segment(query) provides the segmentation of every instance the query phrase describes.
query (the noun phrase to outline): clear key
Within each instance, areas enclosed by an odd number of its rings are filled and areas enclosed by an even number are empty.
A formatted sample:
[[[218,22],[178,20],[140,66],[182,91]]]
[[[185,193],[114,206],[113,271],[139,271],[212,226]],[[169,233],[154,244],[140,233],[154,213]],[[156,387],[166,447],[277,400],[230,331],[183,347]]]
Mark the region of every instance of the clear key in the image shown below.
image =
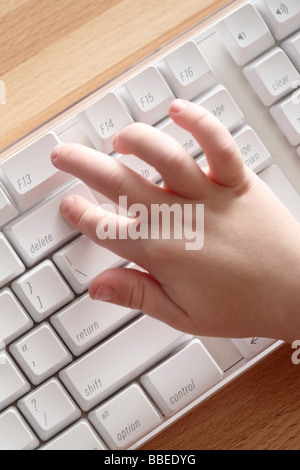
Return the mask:
[[[174,96],[164,79],[156,67],[151,66],[142,72],[128,81],[124,86],[120,87],[117,91],[118,93],[123,99],[131,111],[136,121],[144,122],[148,124],[152,125],[166,117],[168,114],[168,110],[169,106],[173,100]]]
[[[279,48],[275,48],[246,67],[243,72],[250,84],[265,106],[271,106],[277,101],[282,98],[295,89],[295,84],[299,84],[300,76],[298,72],[284,51]]]

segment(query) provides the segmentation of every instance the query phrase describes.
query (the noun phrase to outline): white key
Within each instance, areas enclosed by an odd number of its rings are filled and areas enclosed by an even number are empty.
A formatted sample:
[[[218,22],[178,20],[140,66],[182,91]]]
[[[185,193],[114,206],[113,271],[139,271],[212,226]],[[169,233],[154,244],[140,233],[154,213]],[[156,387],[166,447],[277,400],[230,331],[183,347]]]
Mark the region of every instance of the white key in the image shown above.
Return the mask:
[[[254,337],[252,338],[238,339],[234,339],[232,340],[236,346],[247,360],[252,358],[264,350],[269,346],[273,344],[275,341],[271,339]]]
[[[0,351],[0,375],[1,379],[0,394],[0,411],[1,411],[12,403],[30,390],[30,385],[21,373],[7,353]]]
[[[0,268],[0,288],[24,272],[25,268],[23,264],[6,239],[1,232],[0,235],[0,261],[1,259]]]
[[[57,136],[62,143],[77,143],[91,148],[95,148],[88,136],[86,132],[80,119],[81,115],[75,115],[64,122],[54,129],[52,130]]]
[[[76,451],[81,450],[106,450],[106,448],[92,427],[87,421],[83,419],[45,445],[39,448],[39,450],[57,451],[74,450]]]
[[[131,79],[124,85],[117,90],[118,93],[123,99],[132,113],[135,120],[147,123],[152,125],[168,116],[168,109],[171,103],[174,99],[174,96],[168,86],[164,79],[159,72],[154,66],[151,66]]]
[[[0,227],[1,227],[18,215],[18,211],[13,203],[8,196],[0,184]]]
[[[161,180],[161,176],[154,167],[134,155],[121,155],[117,154],[116,159],[129,168],[138,173],[147,179],[156,183]]]
[[[293,87],[295,87],[295,83],[299,83],[300,75],[284,51],[279,48],[275,48],[246,67],[243,72],[250,84],[265,106],[271,106],[277,101],[293,91]]]
[[[5,289],[0,292],[0,340],[6,344],[8,344],[24,333],[32,327],[33,323],[27,314],[9,289]]]
[[[204,337],[200,337],[201,342],[214,359],[223,372],[227,371],[238,364],[243,360],[243,357],[236,347],[235,347],[230,339],[226,338],[218,338]]]
[[[0,415],[0,450],[34,450],[38,447],[39,443],[38,439],[33,433],[25,421],[15,407],[11,407]]]
[[[275,42],[268,28],[258,12],[253,5],[247,3],[247,4],[239,8],[218,24],[218,32],[222,41],[235,61],[239,65],[244,65],[272,46],[273,46]]]
[[[7,236],[26,264],[30,267],[40,261],[61,245],[74,237],[77,232],[66,222],[60,214],[60,206],[62,198],[67,195],[72,193],[80,195],[86,198],[92,202],[97,203],[86,186],[82,182],[77,182],[63,190],[36,208],[22,216],[6,227],[4,231]]]
[[[287,179],[280,170],[278,166],[272,165],[259,174],[260,178],[268,185],[282,202],[286,206],[296,219],[300,222],[300,196],[291,185]]]
[[[74,355],[78,356],[89,349],[103,339],[119,328],[138,314],[138,312],[121,306],[104,302],[92,300],[88,293],[58,313],[51,317],[51,322],[54,327],[60,336]]]
[[[258,7],[261,11],[268,25],[276,39],[280,40],[285,37],[292,33],[298,29],[300,24],[300,5],[299,0],[262,0],[258,5]]]
[[[229,93],[224,87],[220,85],[213,90],[209,92],[196,102],[211,112],[215,117],[219,119],[222,124],[226,126],[230,131],[237,127],[242,123],[244,118],[242,112],[233,99]]]
[[[222,379],[222,372],[209,354],[205,349],[199,340],[194,340],[179,352],[153,370],[144,375],[140,380],[143,386],[155,402],[166,416],[170,416],[187,405],[206,391]]]
[[[159,129],[177,140],[190,155],[194,157],[200,154],[202,150],[199,144],[196,139],[192,136],[193,135],[179,126],[171,119],[168,119],[162,123],[158,127]]]
[[[92,280],[99,274],[105,270],[122,265],[126,262],[115,254],[108,250],[98,245],[86,237],[81,237],[70,244],[58,252],[52,258],[73,289],[76,293],[81,294],[87,290]]]
[[[199,49],[193,41],[189,41],[166,56],[164,61],[159,62],[158,67],[165,77],[168,83],[176,96],[187,100],[191,100],[217,83],[216,80],[208,62]]]
[[[164,357],[188,338],[188,336],[150,317],[144,316],[82,358],[60,373],[60,378],[83,410],[88,411],[104,399]]]
[[[32,331],[10,346],[10,351],[16,360],[33,384],[37,385],[41,383],[66,365],[71,361],[72,357],[70,353],[66,349],[56,334],[48,324],[43,324]]]
[[[285,51],[294,64],[298,70],[299,72],[300,70],[300,33],[297,33],[286,41],[282,43],[282,47]]]
[[[115,93],[111,92],[87,107],[82,113],[83,123],[86,123],[85,129],[96,148],[101,151],[108,154],[112,153],[114,150],[112,145],[112,141],[115,134],[128,125],[133,122],[133,120],[126,108],[121,102]]]
[[[263,169],[270,164],[271,160],[271,156],[269,152],[263,144],[255,132],[249,126],[245,126],[236,134],[234,136],[235,141],[239,148],[245,164],[247,166],[252,170],[258,173]]]
[[[162,418],[141,389],[137,384],[133,384],[97,409],[89,414],[89,418],[97,430],[107,443],[111,449],[116,450],[126,449],[156,427],[162,422]]]
[[[0,173],[7,187],[18,206],[21,210],[25,210],[43,199],[60,186],[68,181],[72,178],[69,174],[59,171],[52,165],[50,157],[52,150],[59,142],[57,138],[52,132],[45,135],[19,152],[3,162],[0,167]]]
[[[18,402],[18,407],[40,438],[45,441],[72,423],[81,416],[81,412],[60,384],[57,379],[53,379],[48,382],[25,397]]]
[[[49,259],[16,280],[12,285],[13,290],[32,317],[36,322],[40,322],[72,300],[75,296]]]
[[[270,113],[276,121],[278,125],[288,139],[291,144],[295,146],[300,144],[300,106],[299,97],[298,100],[294,94],[285,100],[276,105],[270,109]]]

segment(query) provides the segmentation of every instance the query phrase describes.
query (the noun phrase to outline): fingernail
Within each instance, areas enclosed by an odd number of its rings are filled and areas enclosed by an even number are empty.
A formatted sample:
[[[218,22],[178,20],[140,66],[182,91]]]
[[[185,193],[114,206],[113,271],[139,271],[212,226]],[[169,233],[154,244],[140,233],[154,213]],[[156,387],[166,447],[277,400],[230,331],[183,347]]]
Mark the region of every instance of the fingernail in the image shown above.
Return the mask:
[[[176,114],[181,112],[186,106],[186,104],[183,100],[177,99],[171,105],[171,109],[170,107],[171,112]]]
[[[100,287],[96,293],[95,298],[96,300],[107,301],[112,301],[114,297],[114,291],[112,288],[108,287]]]
[[[74,203],[74,198],[71,196],[67,196],[62,200],[60,208],[62,213],[65,215],[67,215],[69,212]]]
[[[64,145],[65,144],[58,144],[53,150],[51,154],[51,158],[52,162],[56,162],[55,161],[57,158],[59,154],[61,149]]]
[[[113,140],[112,144],[114,149],[118,146],[119,138],[119,134],[116,134],[113,139]]]

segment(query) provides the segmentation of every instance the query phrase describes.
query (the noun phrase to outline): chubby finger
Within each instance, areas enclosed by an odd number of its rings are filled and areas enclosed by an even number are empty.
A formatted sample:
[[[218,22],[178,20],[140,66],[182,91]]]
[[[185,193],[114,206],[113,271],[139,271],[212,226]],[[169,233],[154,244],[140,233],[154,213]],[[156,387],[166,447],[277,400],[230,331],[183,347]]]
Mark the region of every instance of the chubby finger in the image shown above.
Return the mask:
[[[145,257],[141,244],[141,240],[128,236],[129,231],[134,232],[139,222],[139,221],[105,210],[82,197],[77,195],[70,194],[62,200],[60,208],[62,214],[64,218],[70,225],[96,243],[108,249],[123,258],[134,262],[140,265]]]
[[[185,312],[172,301],[162,288],[160,284],[150,275],[134,269],[124,268],[115,268],[102,273],[93,280],[90,286],[89,291],[90,296],[95,300],[100,300],[130,308],[133,310],[138,310],[160,320],[181,331],[185,331],[187,327],[187,320]]]
[[[204,108],[192,103],[182,100],[177,100],[172,103],[169,112],[171,117],[178,125],[192,133],[204,151],[206,156],[209,167],[209,176],[216,182],[222,185],[230,187],[241,187],[247,179],[247,170],[245,166],[239,150],[232,136],[225,126],[211,113]]]
[[[53,149],[51,156],[53,165],[57,168],[83,180],[87,185],[104,195],[112,201],[118,204],[119,200],[119,196],[127,196],[130,205],[140,202],[148,206],[154,201],[160,200],[161,189],[143,177],[119,162],[114,158],[78,144],[60,144]]]
[[[154,167],[161,174],[166,186],[173,192],[181,197],[199,199],[205,195],[207,185],[210,185],[210,181],[187,151],[173,138],[155,128],[142,123],[135,123],[128,126],[120,132],[114,140],[114,149],[121,154],[134,154]]]

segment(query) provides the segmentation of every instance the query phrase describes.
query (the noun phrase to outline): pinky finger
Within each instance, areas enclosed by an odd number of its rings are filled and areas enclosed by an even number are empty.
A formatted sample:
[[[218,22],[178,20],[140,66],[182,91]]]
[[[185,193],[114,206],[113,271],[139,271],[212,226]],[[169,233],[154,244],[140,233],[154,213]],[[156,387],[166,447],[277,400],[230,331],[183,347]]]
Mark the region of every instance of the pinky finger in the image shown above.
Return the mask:
[[[132,269],[124,268],[116,268],[102,273],[93,280],[89,289],[89,293],[92,299],[104,301],[123,306],[128,307],[133,310],[138,310],[168,324],[174,328],[183,331],[187,328],[187,318],[185,312],[172,301],[164,291],[158,282],[149,274]]]

